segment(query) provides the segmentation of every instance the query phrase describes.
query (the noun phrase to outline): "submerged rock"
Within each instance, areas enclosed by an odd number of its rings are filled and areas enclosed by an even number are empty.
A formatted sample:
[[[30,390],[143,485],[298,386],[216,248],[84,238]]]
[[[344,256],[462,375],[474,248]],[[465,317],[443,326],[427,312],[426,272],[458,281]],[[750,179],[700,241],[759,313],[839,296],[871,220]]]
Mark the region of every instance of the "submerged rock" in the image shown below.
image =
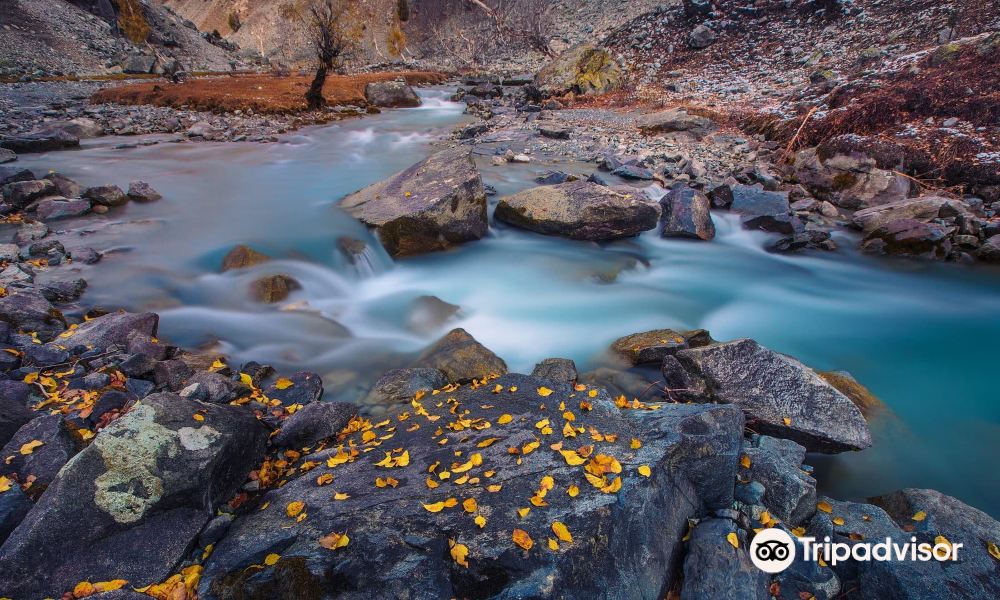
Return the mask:
[[[714,400],[739,405],[747,417],[748,424],[757,432],[798,442],[811,451],[830,453],[863,449],[871,446],[871,435],[861,412],[851,401],[813,371],[795,359],[772,351],[749,339],[735,341],[680,351],[675,355],[685,368],[704,379]]]
[[[132,201],[142,203],[154,202],[161,199],[162,195],[154,189],[148,183],[141,181],[132,181],[129,186],[127,195]]]
[[[451,331],[423,352],[414,364],[415,367],[432,368],[441,371],[450,383],[464,383],[485,377],[507,374],[508,369],[504,361],[480,343],[463,329],[458,328]]]
[[[656,597],[676,581],[688,519],[732,502],[732,485],[743,425],[739,411],[729,406],[667,406],[657,411],[621,411],[605,393],[589,397],[590,411],[579,410],[572,387],[512,373],[479,388],[463,387],[449,394],[449,402],[425,399],[419,404],[434,421],[403,407],[414,427],[397,427],[391,444],[369,453],[359,452],[331,470],[325,460],[352,447],[366,448],[365,431],[345,438],[343,449],[331,448],[309,456],[322,466],[263,495],[268,507],[237,518],[206,562],[198,593],[201,599],[286,597],[308,598],[334,588],[344,600],[370,598],[373,590],[386,597],[439,598],[474,598],[487,589],[495,597],[527,597],[551,588],[568,597],[599,597],[611,590],[625,597]],[[549,448],[535,424],[546,417],[561,428],[560,413],[538,408],[540,403],[554,406],[563,400],[576,416],[573,426],[631,433],[599,446],[581,464],[569,465],[563,455]],[[457,412],[474,424],[492,423],[492,428],[470,427],[435,435],[436,425],[453,423]],[[288,516],[288,504],[300,501],[309,518],[298,521]],[[594,472],[605,493],[586,480],[583,471],[592,462]],[[271,553],[279,555],[274,565],[251,569]],[[316,479],[328,472],[335,478],[330,486],[317,486]],[[643,441],[641,449],[630,449],[631,434]],[[545,399],[537,394],[543,385],[554,391]],[[375,478],[392,478],[393,483],[378,487]],[[566,493],[570,484],[579,487],[576,497]],[[637,471],[642,464],[649,466],[649,477]],[[389,453],[389,466],[375,466]],[[332,493],[344,494],[345,500],[331,501]],[[526,499],[534,493],[539,499],[534,505]],[[566,443],[567,452],[582,444]],[[384,434],[376,426],[367,433]],[[519,448],[515,457],[507,447]]]
[[[439,152],[383,181],[351,194],[341,201],[340,208],[376,230],[383,245],[389,254],[395,257],[446,249],[463,242],[479,239],[485,235],[488,229],[485,192],[480,175],[468,148],[455,148]]]
[[[116,207],[125,205],[130,198],[118,186],[112,185],[107,185],[88,188],[83,193],[83,198],[89,200],[95,204],[110,207]]]
[[[413,107],[420,106],[421,102],[414,90],[404,81],[400,80],[390,81],[370,82],[366,84],[364,92],[366,101],[371,105],[384,108]]]
[[[497,219],[514,226],[549,235],[557,235],[574,239],[597,241],[606,241],[635,236],[656,226],[660,210],[640,192],[628,193],[585,181],[576,181],[557,185],[536,187],[500,199],[494,215]]]
[[[91,444],[68,463],[0,550],[0,593],[17,598],[59,597],[83,580],[104,581],[122,578],[135,588],[165,580],[186,556],[193,541],[220,503],[227,500],[261,459],[267,433],[251,412],[241,407],[204,404],[169,394],[157,394],[146,398],[98,434]]]
[[[232,270],[246,268],[267,262],[272,259],[268,256],[246,245],[240,244],[231,249],[224,257],[222,263],[221,271],[226,272]]]
[[[745,228],[788,234],[793,234],[801,225],[798,220],[791,213],[787,192],[777,192],[765,191],[759,185],[749,186],[740,185],[732,186],[733,198],[731,210],[741,215],[741,222]]]

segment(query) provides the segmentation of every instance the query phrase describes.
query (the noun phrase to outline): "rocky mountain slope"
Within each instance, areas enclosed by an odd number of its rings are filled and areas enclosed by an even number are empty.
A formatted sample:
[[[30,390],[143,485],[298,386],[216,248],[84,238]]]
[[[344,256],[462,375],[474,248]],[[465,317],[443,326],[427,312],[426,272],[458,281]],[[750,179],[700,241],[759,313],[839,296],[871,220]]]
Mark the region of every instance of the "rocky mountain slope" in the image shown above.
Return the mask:
[[[0,0],[0,77],[14,78],[71,75],[98,75],[131,72],[150,72],[177,60],[183,69],[195,71],[229,71],[237,61],[235,47],[222,40],[203,35],[191,22],[156,4],[138,0]]]

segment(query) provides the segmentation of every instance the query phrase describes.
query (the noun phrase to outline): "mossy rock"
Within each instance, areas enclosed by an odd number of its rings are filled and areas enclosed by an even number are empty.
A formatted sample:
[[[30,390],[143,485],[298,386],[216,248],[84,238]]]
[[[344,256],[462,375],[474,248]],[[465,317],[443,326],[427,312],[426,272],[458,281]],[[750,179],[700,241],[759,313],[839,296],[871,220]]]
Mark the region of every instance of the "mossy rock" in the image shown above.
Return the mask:
[[[559,94],[570,92],[587,95],[604,93],[615,90],[620,85],[622,77],[621,68],[607,50],[590,45],[579,45],[567,51],[539,71],[535,78],[535,84],[548,93]]]

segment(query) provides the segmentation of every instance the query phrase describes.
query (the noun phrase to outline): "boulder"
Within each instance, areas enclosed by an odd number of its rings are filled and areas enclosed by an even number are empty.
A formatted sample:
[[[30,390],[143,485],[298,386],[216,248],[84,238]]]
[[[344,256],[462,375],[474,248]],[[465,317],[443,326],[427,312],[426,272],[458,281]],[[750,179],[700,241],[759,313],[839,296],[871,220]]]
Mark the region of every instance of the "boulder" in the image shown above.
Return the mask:
[[[275,447],[298,449],[314,445],[324,440],[333,438],[344,429],[357,414],[357,407],[352,404],[337,402],[313,402],[298,410],[282,422],[280,430],[274,438],[273,443]]]
[[[572,360],[560,358],[548,358],[536,364],[532,372],[532,377],[554,381],[560,383],[566,383],[571,384],[575,383],[578,375],[575,363]]]
[[[1000,264],[1000,235],[995,235],[987,239],[976,252],[976,258],[981,261],[992,264]]]
[[[27,390],[23,390],[23,396],[11,390],[3,390],[0,394],[0,447],[5,446],[20,428],[40,415],[27,407]],[[21,382],[10,382],[12,384]]]
[[[611,346],[612,352],[624,359],[632,366],[651,363],[660,364],[666,356],[675,354],[679,351],[688,347],[687,341],[682,334],[671,329],[656,330],[633,334],[619,338]]]
[[[716,129],[715,123],[709,118],[688,113],[686,109],[680,108],[674,108],[643,115],[638,119],[637,124],[641,132],[645,134],[653,134],[683,132],[691,133],[697,140],[702,138]]]
[[[66,132],[58,131],[48,135],[42,134],[30,134],[22,136],[10,136],[0,137],[0,148],[5,148],[19,154],[38,153],[55,151],[79,147],[80,139]]]
[[[66,322],[61,312],[56,309],[39,293],[32,291],[22,291],[0,298],[0,320],[8,322],[14,331],[29,332],[36,332],[41,340],[46,341],[50,340],[66,329]]]
[[[437,369],[442,372],[447,380],[452,383],[464,383],[490,376],[504,375],[508,372],[506,363],[463,329],[457,327],[438,340],[423,352],[414,363],[414,367]]]
[[[301,285],[293,278],[286,275],[279,274],[264,277],[257,279],[250,284],[250,294],[253,299],[259,302],[266,303],[276,303],[286,300],[292,291],[301,289]]]
[[[710,518],[699,522],[690,533],[688,551],[683,564],[684,581],[679,598],[686,599],[770,600],[772,596],[769,591],[770,576],[751,563],[749,552],[749,540],[746,531],[740,528],[730,519]],[[739,548],[730,544],[726,538],[731,534],[736,534]]]
[[[424,334],[430,334],[436,332],[462,310],[460,306],[448,303],[435,296],[420,296],[413,301],[407,319],[407,326],[409,330]]]
[[[792,235],[783,237],[765,246],[765,248],[768,252],[779,253],[785,253],[796,252],[804,250],[816,250],[831,251],[836,249],[836,244],[831,240],[831,235],[828,231],[816,230],[806,230],[792,233]]]
[[[14,167],[0,166],[0,186],[5,186],[8,184],[23,181],[30,181],[35,180],[35,176],[29,169],[20,167]]]
[[[240,244],[231,249],[224,257],[222,263],[221,272],[226,272],[230,270],[246,268],[267,262],[272,258],[246,245]]]
[[[704,25],[697,25],[689,34],[687,40],[688,46],[693,49],[704,49],[711,45],[716,41],[718,34],[712,29]]]
[[[659,210],[657,205],[645,199],[641,192],[629,193],[585,181],[576,181],[557,185],[536,187],[500,199],[494,214],[497,219],[514,226],[548,235],[556,235],[573,239],[597,241],[610,241],[627,237],[632,237],[655,227],[659,217]]]
[[[364,92],[366,101],[372,106],[391,108],[420,106],[420,99],[411,87],[403,80],[390,81],[370,82],[366,84]]]
[[[686,369],[704,379],[714,401],[739,405],[747,418],[748,425],[756,432],[798,442],[810,451],[829,453],[863,449],[871,446],[871,436],[861,411],[851,401],[813,371],[795,359],[772,351],[749,339],[735,341],[680,351],[675,355]]]
[[[128,187],[127,195],[131,201],[142,203],[154,202],[161,199],[162,195],[150,186],[149,184],[142,181],[132,181]]]
[[[46,199],[39,202],[36,206],[36,217],[44,221],[49,221],[80,216],[90,211],[91,207],[90,201],[81,199],[76,200],[54,199]]]
[[[138,53],[133,53],[128,56],[122,64],[122,69],[125,74],[147,74],[152,73],[157,57]]]
[[[539,125],[538,131],[541,136],[553,139],[570,139],[571,134],[571,130],[565,127],[554,125]]]
[[[31,420],[21,427],[0,451],[5,460],[0,463],[0,475],[17,478],[21,482],[34,481],[28,491],[29,495],[38,498],[52,482],[62,467],[77,453],[78,445],[64,424],[62,414],[40,416]],[[38,442],[42,443],[26,453],[22,449],[27,445]]]
[[[17,156],[16,153],[12,151],[5,148],[0,148],[0,164],[4,164],[12,162],[17,160]]]
[[[488,230],[486,196],[481,177],[468,148],[455,148],[439,152],[384,181],[380,182],[347,196],[340,203],[341,208],[370,227],[375,228],[385,249],[394,257],[411,255],[449,248],[456,244],[482,238]]]
[[[45,136],[65,134],[69,136],[81,139],[94,138],[103,135],[104,131],[103,127],[94,120],[86,117],[80,117],[69,120],[46,123],[43,127],[34,133],[36,135],[41,135]]]
[[[44,179],[52,181],[56,188],[57,194],[63,197],[72,199],[79,198],[82,192],[82,187],[75,181],[57,172],[53,172],[45,175]]]
[[[969,212],[959,202],[942,197],[924,196],[884,204],[860,210],[854,213],[851,221],[866,234],[899,219],[911,219],[923,221],[928,221],[938,218],[943,210],[958,209],[962,212]]]
[[[447,385],[448,381],[440,370],[436,368],[423,367],[425,368],[394,369],[386,372],[378,379],[364,400],[362,404],[385,406],[410,402],[416,394],[421,393],[428,394]]]
[[[867,253],[906,257],[942,260],[947,257],[951,249],[951,244],[944,229],[940,226],[913,219],[904,218],[891,221],[869,233],[862,242],[861,250]]]
[[[125,205],[129,199],[127,195],[118,186],[112,185],[98,186],[89,188],[84,191],[82,197],[96,204],[111,207],[116,207]]]
[[[242,383],[236,381],[217,372],[201,371],[186,379],[186,387],[180,392],[181,396],[204,402],[216,404],[226,404],[251,393],[250,388]],[[142,353],[137,356],[146,356]]]
[[[612,174],[624,179],[645,181],[648,180],[654,180],[658,177],[649,169],[633,164],[624,164],[612,170]]]
[[[559,95],[569,92],[588,95],[605,93],[618,88],[622,78],[622,69],[607,50],[587,44],[570,48],[541,69],[535,77],[535,84],[544,94]]]
[[[660,201],[662,209],[662,222],[661,237],[668,238],[678,238],[704,240],[712,240],[715,236],[715,227],[710,214],[710,201],[706,195],[694,189],[685,186],[675,188],[669,191]]]
[[[189,548],[203,526],[212,518],[218,505],[230,497],[261,462],[267,434],[254,415],[242,407],[205,404],[170,394],[150,395],[99,433],[90,445],[69,462],[0,550],[0,594],[20,598],[59,597],[82,581],[128,580],[130,586],[139,587],[164,581],[188,555]]]
[[[793,172],[797,181],[819,197],[847,209],[861,209],[906,199],[914,190],[912,180],[900,174],[878,168],[875,159],[859,152],[835,153],[831,156],[823,156],[815,147],[797,152]]]
[[[754,434],[745,442],[744,453],[749,460],[749,467],[741,467],[740,472],[741,479],[762,484],[765,489],[760,502],[776,518],[792,527],[799,525],[811,517],[815,511],[816,497],[816,480],[801,468],[806,455],[806,449],[794,441]]]
[[[4,185],[0,191],[6,203],[19,210],[23,210],[37,200],[50,196],[55,196],[57,193],[56,187],[50,180],[38,180],[18,181]]]
[[[744,227],[750,229],[758,229],[777,233],[792,234],[801,227],[801,223],[791,213],[787,192],[780,192],[764,191],[763,187],[759,184],[754,186],[737,185],[732,187],[733,199],[730,209],[741,215],[741,222]]]
[[[507,598],[534,597],[548,589],[568,598],[603,597],[612,591],[620,597],[657,598],[675,583],[688,518],[729,504],[743,424],[739,410],[722,405],[668,406],[656,411],[620,411],[604,392],[587,398],[591,411],[582,410],[571,386],[511,373],[480,387],[465,386],[448,394],[449,400],[426,399],[398,410],[387,422],[349,434],[339,445],[302,457],[321,466],[263,494],[264,509],[237,518],[205,563],[198,594],[202,600],[226,598],[321,597],[329,589],[345,600],[379,597],[464,598],[484,596]],[[554,408],[562,401],[575,416],[571,426],[623,432],[614,443],[600,444],[582,464],[569,465],[563,454],[549,448],[551,442],[566,439],[558,432],[547,434],[535,424],[549,418],[553,430],[567,423]],[[289,504],[300,501],[306,519],[289,518]],[[376,446],[389,427],[395,429],[390,445]],[[567,453],[593,442],[564,441]],[[473,425],[454,431],[456,413]],[[334,479],[331,485],[317,486],[317,478],[329,473]],[[583,477],[588,464],[592,472],[602,491]],[[406,412],[413,426],[398,423],[399,412]],[[643,441],[640,449],[629,447],[632,435]],[[543,399],[536,391],[544,386],[553,391]],[[580,488],[575,498],[566,492],[571,484]],[[638,472],[641,465],[649,466],[649,477]],[[334,493],[346,495],[344,500],[330,501]],[[449,424],[439,436],[436,424]]]
[[[33,505],[31,501],[18,485],[13,482],[9,482],[11,485],[10,489],[0,493],[0,546],[6,540],[9,535],[25,517]]]
[[[322,398],[324,391],[322,379],[318,374],[306,371],[300,371],[276,379],[264,387],[264,394],[273,401],[275,400],[286,406],[297,404],[306,405],[317,402]]]
[[[59,342],[70,348],[76,345],[83,345],[93,348],[105,349],[112,345],[126,346],[132,333],[137,332],[153,337],[157,334],[159,316],[154,313],[139,313],[118,312],[107,314],[85,322],[76,327]]]

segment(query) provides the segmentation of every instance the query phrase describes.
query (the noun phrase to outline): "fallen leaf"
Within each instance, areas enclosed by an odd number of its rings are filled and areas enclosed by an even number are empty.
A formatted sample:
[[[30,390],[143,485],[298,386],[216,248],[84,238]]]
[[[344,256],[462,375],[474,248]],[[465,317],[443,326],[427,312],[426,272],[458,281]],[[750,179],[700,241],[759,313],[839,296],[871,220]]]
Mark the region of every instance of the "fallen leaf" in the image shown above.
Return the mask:
[[[824,501],[819,501],[816,505],[817,510],[828,513],[832,513],[832,506],[828,502]]]
[[[272,566],[276,564],[280,560],[281,556],[275,553],[271,553],[266,556],[264,560],[264,564],[268,566]]]
[[[341,533],[333,532],[319,539],[319,545],[329,550],[333,550],[347,546],[350,540],[346,533]]]
[[[636,449],[640,449],[642,447],[642,443],[639,439],[635,438],[632,438],[631,443],[631,449],[636,450]]]
[[[317,477],[316,482],[318,486],[326,485],[333,482],[334,478],[332,474],[326,473]]]
[[[558,540],[568,543],[573,543],[573,538],[566,525],[561,522],[557,521],[552,523],[551,527]]]
[[[579,493],[579,487],[574,484],[572,484],[568,487],[567,492],[567,494],[571,497],[576,497]]]
[[[530,507],[525,507],[517,510],[519,517],[523,519],[524,518],[528,515],[530,511]]]
[[[643,476],[647,478],[651,476],[651,469],[649,465],[642,465],[637,468],[638,473]]]
[[[20,446],[19,453],[22,455],[29,455],[33,453],[35,449],[39,447],[44,445],[44,442],[37,440],[32,440]]]
[[[737,534],[734,532],[730,532],[726,537],[726,539],[730,545],[731,545],[735,548],[739,549],[739,540]]]
[[[513,418],[510,414],[503,414],[497,419],[497,423],[501,425],[507,424],[511,422]]]
[[[845,520],[843,518],[839,517],[834,517],[832,520],[833,524],[840,526],[842,526],[845,524]]]
[[[552,538],[548,538],[548,548],[552,551],[557,551],[559,548],[558,542],[556,539]]]
[[[274,384],[275,388],[279,390],[283,390],[294,386],[294,382],[287,378],[280,378]]]
[[[530,550],[533,546],[534,543],[529,534],[525,531],[521,529],[514,529],[512,535],[513,542],[525,550]]]
[[[468,549],[464,544],[454,543],[451,548],[450,552],[451,556],[456,563],[464,567],[468,568],[469,565],[467,561]]]
[[[553,391],[546,387],[542,386],[536,389],[539,396],[543,397],[547,397],[553,393]]]
[[[913,515],[912,520],[915,521],[919,522],[925,520],[927,516],[926,512],[922,511],[919,511]]]
[[[988,542],[987,545],[988,553],[994,558],[1000,561],[1000,549],[996,544],[992,542]]]
[[[751,460],[749,456],[745,454],[741,456],[740,461],[741,467],[749,469],[751,466]]]
[[[335,500],[340,501],[346,500],[350,498],[350,494],[341,492],[336,492],[333,496],[334,501]]]
[[[475,524],[481,528],[484,528],[486,524],[487,520],[486,519],[483,515],[477,515],[474,520]]]
[[[571,450],[560,450],[560,452],[564,458],[567,464],[571,466],[576,466],[584,464],[587,460],[583,458],[575,451]]]
[[[469,498],[464,500],[462,504],[464,510],[468,513],[473,513],[477,511],[478,507],[477,501],[473,498]]]

